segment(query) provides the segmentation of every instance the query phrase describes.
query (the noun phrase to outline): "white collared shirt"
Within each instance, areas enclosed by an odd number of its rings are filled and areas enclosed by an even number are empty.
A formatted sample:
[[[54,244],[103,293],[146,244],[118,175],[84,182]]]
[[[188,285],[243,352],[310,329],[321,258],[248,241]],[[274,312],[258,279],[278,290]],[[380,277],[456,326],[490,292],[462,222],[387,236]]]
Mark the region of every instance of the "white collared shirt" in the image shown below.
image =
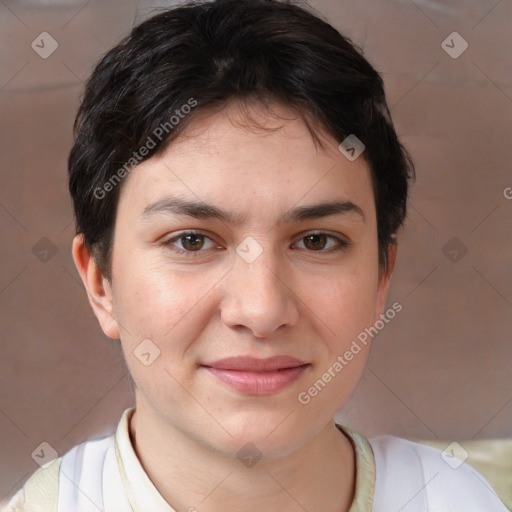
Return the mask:
[[[439,450],[392,436],[379,436],[371,440],[343,426],[336,424],[351,442],[356,455],[355,496],[349,512],[509,512],[483,477],[467,464],[462,463],[455,469],[444,461]],[[162,497],[141,465],[130,439],[130,419],[135,409],[131,408],[123,413],[115,434],[107,437],[81,443],[56,460],[37,470],[2,511],[7,512],[131,512],[177,512]]]

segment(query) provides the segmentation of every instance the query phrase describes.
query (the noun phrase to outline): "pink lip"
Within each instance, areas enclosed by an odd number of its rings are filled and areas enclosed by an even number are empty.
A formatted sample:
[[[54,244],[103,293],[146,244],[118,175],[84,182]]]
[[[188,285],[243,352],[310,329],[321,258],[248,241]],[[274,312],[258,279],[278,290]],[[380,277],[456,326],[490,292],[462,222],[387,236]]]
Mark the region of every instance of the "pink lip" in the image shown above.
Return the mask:
[[[268,395],[283,389],[298,379],[310,364],[289,356],[276,356],[266,359],[260,359],[249,357],[241,356],[227,358],[203,365],[209,372],[223,382],[243,393],[254,395]]]

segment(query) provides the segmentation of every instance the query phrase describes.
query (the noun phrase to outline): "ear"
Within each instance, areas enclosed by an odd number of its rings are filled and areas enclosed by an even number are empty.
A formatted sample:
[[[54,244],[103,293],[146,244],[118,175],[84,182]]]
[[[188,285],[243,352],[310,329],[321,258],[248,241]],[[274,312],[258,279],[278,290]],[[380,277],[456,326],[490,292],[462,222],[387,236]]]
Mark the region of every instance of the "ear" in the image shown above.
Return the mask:
[[[75,264],[86,289],[89,301],[102,329],[107,336],[113,339],[119,339],[119,327],[114,315],[113,298],[111,285],[101,272],[84,240],[83,235],[79,234],[74,237],[72,248],[72,254]]]
[[[382,267],[379,271],[379,279],[377,301],[376,305],[374,322],[380,319],[380,315],[384,313],[386,303],[386,299],[390,282],[396,259],[397,249],[397,244],[396,235],[393,235],[392,240],[388,247],[388,259],[386,268]]]

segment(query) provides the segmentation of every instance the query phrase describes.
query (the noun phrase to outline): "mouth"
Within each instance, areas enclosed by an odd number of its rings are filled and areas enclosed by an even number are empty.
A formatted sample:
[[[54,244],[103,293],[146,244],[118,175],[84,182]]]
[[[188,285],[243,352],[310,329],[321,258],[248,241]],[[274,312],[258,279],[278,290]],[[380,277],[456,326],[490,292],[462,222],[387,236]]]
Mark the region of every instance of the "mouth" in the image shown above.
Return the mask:
[[[241,356],[232,357],[201,365],[205,369],[218,380],[241,393],[257,396],[264,396],[279,392],[292,384],[306,371],[310,364],[290,356],[276,356],[266,359],[259,359],[250,357]]]

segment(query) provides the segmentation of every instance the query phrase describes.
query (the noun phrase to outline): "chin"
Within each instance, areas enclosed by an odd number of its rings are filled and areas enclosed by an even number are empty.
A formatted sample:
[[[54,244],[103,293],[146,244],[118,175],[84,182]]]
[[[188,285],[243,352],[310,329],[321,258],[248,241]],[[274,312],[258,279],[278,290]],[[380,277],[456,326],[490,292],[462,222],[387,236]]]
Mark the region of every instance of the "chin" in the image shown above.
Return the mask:
[[[224,420],[218,420],[232,436],[222,436],[222,440],[227,444],[219,447],[221,452],[227,452],[231,455],[235,454],[245,446],[252,443],[265,458],[275,458],[286,455],[303,444],[305,432],[304,425],[298,425],[291,414],[285,419],[289,412],[285,413],[281,411],[267,414],[257,413],[238,414],[236,419],[231,422]]]

